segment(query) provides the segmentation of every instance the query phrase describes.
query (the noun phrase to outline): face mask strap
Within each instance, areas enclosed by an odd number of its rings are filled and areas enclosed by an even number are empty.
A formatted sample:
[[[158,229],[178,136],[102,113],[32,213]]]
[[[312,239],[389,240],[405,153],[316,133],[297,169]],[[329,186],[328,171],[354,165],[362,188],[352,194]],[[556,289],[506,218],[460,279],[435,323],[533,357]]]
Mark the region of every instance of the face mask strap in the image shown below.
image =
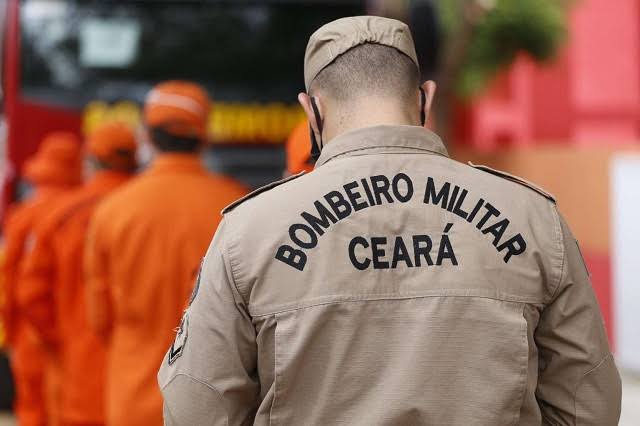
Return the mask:
[[[311,157],[315,163],[318,159],[320,155],[323,145],[322,136],[323,124],[322,117],[321,117],[314,97],[310,97],[311,104],[312,108],[319,131],[320,136],[320,140],[318,142],[315,135],[315,133],[310,125],[311,149]]]
[[[426,95],[424,89],[421,87],[419,87],[420,93],[420,100],[421,98],[420,107],[420,111],[421,125],[424,126],[426,122],[425,106],[426,104]]]
[[[323,124],[322,117],[321,117],[314,97],[310,97],[311,106],[319,129],[320,139],[318,142],[312,127],[310,125],[311,151],[311,157],[315,162],[319,158],[323,145],[322,136]],[[420,111],[421,126],[425,126],[426,121],[425,107],[426,103],[426,94],[423,88],[419,87],[421,100]]]

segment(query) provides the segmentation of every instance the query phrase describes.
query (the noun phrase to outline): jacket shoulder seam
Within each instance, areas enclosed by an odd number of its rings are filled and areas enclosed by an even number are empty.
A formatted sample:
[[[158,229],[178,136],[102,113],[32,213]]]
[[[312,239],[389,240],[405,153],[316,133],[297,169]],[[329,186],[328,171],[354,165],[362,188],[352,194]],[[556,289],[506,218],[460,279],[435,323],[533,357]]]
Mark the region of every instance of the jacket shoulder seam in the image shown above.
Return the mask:
[[[564,239],[564,232],[560,215],[555,205],[554,205],[552,209],[555,225],[555,232],[560,256],[559,257],[559,275],[554,281],[554,286],[546,303],[551,303],[556,297],[562,285],[563,277],[566,265],[566,249]]]
[[[231,284],[240,297],[242,301],[246,306],[247,303],[247,299],[239,287],[236,277],[237,275],[237,269],[238,263],[235,262],[232,251],[229,246],[230,242],[227,241],[228,235],[226,231],[226,226],[221,230],[223,233],[222,243],[223,245],[221,251],[223,258],[226,256],[229,263],[229,268],[228,273]]]
[[[272,182],[253,191],[241,198],[233,202],[223,209],[221,213],[224,215],[230,212],[240,205],[246,201],[255,197],[276,187],[295,179],[305,174],[305,171],[299,173],[277,181]]]
[[[494,175],[517,183],[527,187],[532,190],[543,196],[554,203],[556,203],[556,199],[552,194],[535,184],[525,179],[507,172],[495,169],[485,165],[481,165],[475,164],[470,161],[469,160],[468,165],[476,169],[481,170]]]

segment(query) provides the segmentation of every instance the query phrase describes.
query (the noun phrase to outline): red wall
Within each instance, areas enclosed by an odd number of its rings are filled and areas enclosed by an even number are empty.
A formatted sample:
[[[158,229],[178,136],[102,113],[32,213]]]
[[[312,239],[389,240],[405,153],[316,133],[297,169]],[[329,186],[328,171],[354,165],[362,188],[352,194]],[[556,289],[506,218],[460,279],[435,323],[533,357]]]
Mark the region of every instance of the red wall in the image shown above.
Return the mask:
[[[550,64],[536,65],[524,55],[517,60],[510,70],[497,78],[491,88],[471,105],[465,115],[466,125],[460,142],[482,149],[492,149],[498,146],[515,146],[544,143],[597,144],[630,144],[639,137],[640,88],[640,3],[636,0],[578,0],[573,7],[568,25],[569,33],[567,44]]]
[[[592,275],[592,281],[611,335],[613,316],[611,310],[611,269],[609,235],[608,167],[610,155],[623,147],[640,147],[640,3],[636,0],[579,0],[574,3],[568,24],[569,34],[568,41],[555,60],[548,64],[535,64],[523,54],[508,71],[499,76],[485,94],[461,109],[458,119],[465,124],[457,128],[456,146],[465,148],[467,157],[484,158],[485,162],[530,178],[548,188],[559,192],[559,203],[582,246],[583,252]],[[600,195],[594,200],[594,186]]]

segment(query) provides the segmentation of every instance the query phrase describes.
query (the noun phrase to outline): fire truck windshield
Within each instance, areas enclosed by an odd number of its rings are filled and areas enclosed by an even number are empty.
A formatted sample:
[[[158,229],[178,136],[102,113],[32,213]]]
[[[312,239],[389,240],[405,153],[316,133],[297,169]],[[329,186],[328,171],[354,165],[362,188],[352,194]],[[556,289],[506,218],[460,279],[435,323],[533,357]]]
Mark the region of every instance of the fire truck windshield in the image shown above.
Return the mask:
[[[21,42],[21,88],[23,97],[36,102],[78,108],[93,100],[115,101],[124,98],[140,101],[150,86],[160,80],[177,78],[194,80],[205,84],[218,100],[251,101],[283,100],[294,103],[296,94],[302,87],[302,60],[306,41],[311,32],[320,25],[338,17],[363,13],[362,2],[315,2],[303,1],[255,2],[237,1],[231,2],[99,1],[47,0],[22,0],[20,14]]]

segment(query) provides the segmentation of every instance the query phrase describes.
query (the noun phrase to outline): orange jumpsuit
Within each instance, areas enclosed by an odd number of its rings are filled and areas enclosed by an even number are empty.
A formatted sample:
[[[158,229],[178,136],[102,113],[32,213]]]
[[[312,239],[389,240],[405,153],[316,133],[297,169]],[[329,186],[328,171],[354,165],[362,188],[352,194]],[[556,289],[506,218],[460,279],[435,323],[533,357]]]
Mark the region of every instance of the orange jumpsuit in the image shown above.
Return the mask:
[[[84,254],[84,247],[89,220],[96,206],[102,198],[126,181],[131,175],[104,170],[96,173],[86,185],[68,195],[46,216],[36,230],[36,245],[26,262],[22,285],[19,292],[23,310],[44,342],[52,349],[61,368],[60,411],[61,425],[104,425],[104,386],[105,352],[104,344],[88,325],[86,314],[85,289],[81,259]]]
[[[209,175],[202,166],[198,156],[191,154],[164,153],[159,155],[149,169],[103,202],[97,209],[90,226],[85,258],[87,274],[89,318],[96,329],[107,341],[107,424],[121,426],[147,426],[162,425],[162,400],[156,380],[157,370],[171,341],[192,288],[199,266],[219,222],[221,208],[245,194],[244,188],[231,179]]]
[[[16,290],[20,288],[22,281],[20,277],[21,261],[26,253],[32,249],[34,241],[32,230],[43,214],[51,209],[67,189],[60,186],[44,186],[39,188],[32,198],[14,208],[4,226],[5,258],[3,269],[5,280],[5,303],[3,315],[9,347],[12,349],[11,362],[17,392],[15,408],[20,425],[47,425],[47,412],[44,394],[45,353],[43,348],[31,326],[27,322],[18,307]]]
[[[286,143],[286,157],[287,169],[285,174],[291,175],[299,173],[303,171],[310,172],[314,169],[314,163],[311,157],[311,146],[309,122],[305,120],[296,125],[289,136]]]

